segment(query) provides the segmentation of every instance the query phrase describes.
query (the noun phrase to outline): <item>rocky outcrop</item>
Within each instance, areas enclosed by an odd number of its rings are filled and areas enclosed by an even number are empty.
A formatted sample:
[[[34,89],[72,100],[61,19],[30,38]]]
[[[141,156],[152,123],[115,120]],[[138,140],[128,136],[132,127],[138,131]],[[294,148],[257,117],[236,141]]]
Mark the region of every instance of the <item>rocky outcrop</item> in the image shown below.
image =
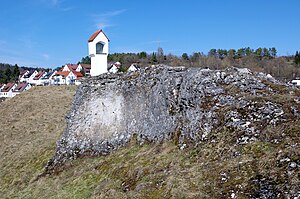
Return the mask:
[[[268,126],[276,126],[291,117],[299,117],[300,99],[293,91],[287,91],[285,86],[280,84],[273,78],[261,73],[254,73],[247,69],[230,68],[225,70],[215,70],[177,67],[157,66],[152,68],[147,68],[140,71],[127,74],[105,74],[92,78],[88,78],[78,89],[71,110],[66,118],[67,126],[63,135],[57,143],[57,150],[55,156],[48,162],[47,169],[50,169],[66,161],[85,154],[92,155],[107,154],[116,149],[127,144],[134,136],[140,144],[147,142],[160,142],[173,139],[181,148],[207,140],[213,132],[221,128],[232,128],[239,132],[235,139],[237,144],[245,144],[257,140],[261,132]],[[280,94],[280,92],[289,92],[289,99],[284,99],[289,105],[285,105],[278,100],[274,100],[273,96]]]

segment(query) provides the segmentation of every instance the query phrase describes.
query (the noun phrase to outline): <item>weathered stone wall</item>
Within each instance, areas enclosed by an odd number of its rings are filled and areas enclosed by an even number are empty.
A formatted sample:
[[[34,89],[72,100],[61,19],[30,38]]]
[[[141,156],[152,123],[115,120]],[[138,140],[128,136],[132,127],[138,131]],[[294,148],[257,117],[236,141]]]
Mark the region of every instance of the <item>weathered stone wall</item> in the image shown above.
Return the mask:
[[[82,154],[96,155],[101,154],[107,154],[111,151],[125,145],[129,142],[133,134],[137,135],[138,143],[151,142],[159,142],[170,139],[175,136],[181,148],[185,147],[188,139],[191,143],[205,140],[213,130],[225,126],[244,132],[235,142],[242,144],[255,140],[263,125],[275,125],[286,117],[282,106],[271,102],[256,102],[250,96],[272,96],[273,91],[267,84],[276,84],[275,80],[263,74],[254,74],[247,69],[239,69],[233,68],[221,71],[214,71],[206,69],[189,69],[181,67],[173,68],[165,66],[160,66],[153,68],[149,68],[129,74],[104,74],[100,76],[87,79],[78,89],[70,112],[67,117],[67,127],[62,137],[58,142],[56,154],[53,159],[49,161],[47,168],[51,168],[69,159],[73,159]],[[293,107],[299,111],[299,104]]]

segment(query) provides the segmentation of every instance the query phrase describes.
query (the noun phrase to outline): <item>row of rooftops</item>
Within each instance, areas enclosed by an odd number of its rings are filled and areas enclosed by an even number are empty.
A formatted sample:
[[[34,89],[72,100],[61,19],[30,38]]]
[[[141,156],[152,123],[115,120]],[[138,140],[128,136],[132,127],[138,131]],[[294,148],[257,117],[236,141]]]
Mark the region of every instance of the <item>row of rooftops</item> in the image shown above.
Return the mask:
[[[41,79],[46,80],[52,78],[53,78],[56,76],[62,76],[62,78],[64,78],[68,76],[71,71],[77,78],[76,77],[77,80],[83,77],[83,74],[79,71],[77,69],[79,66],[80,65],[84,70],[86,74],[89,74],[90,73],[91,65],[89,64],[66,64],[58,71],[51,71],[47,72],[43,71],[38,71],[38,73],[34,76],[33,80],[37,80]],[[30,70],[32,71],[26,70],[20,74],[20,78],[21,77],[25,79],[30,78],[36,70]],[[120,69],[121,65],[121,63],[119,62],[109,62],[107,68],[109,72],[112,67],[115,67],[119,69]],[[135,63],[130,66],[134,66],[137,69],[139,69],[139,66]],[[69,68],[69,71],[63,71],[64,66]],[[52,74],[55,73],[54,75]]]
[[[14,83],[0,84],[0,92],[7,92],[11,91],[12,90],[13,93],[14,92],[23,92],[28,85],[30,83],[23,82],[18,84],[17,85],[13,90],[12,89],[13,88],[16,84]]]
[[[80,71],[76,71],[79,66],[79,65],[84,69],[85,73],[89,74],[91,67],[91,65],[87,64],[67,64],[59,71],[51,71],[47,72],[43,71],[38,71],[36,75],[34,76],[33,80],[37,80],[41,79],[45,80],[55,77],[53,76],[57,76],[61,75],[64,78],[69,75],[70,72],[71,72],[79,79],[83,77],[83,75]],[[31,77],[35,72],[37,70],[30,70],[32,71],[26,70],[20,74],[21,79],[22,78],[27,79]],[[67,66],[68,67],[70,71],[66,71],[62,71],[65,66]]]
[[[66,64],[58,71],[48,71],[50,72],[42,71],[30,70],[25,70],[20,74],[20,78],[27,79],[25,78],[30,78],[35,73],[36,73],[34,77],[33,76],[33,80],[49,80],[50,78],[54,78],[58,76],[60,76],[64,79],[72,72],[75,76],[77,81],[83,77],[83,74],[80,72],[78,70],[79,65],[82,67],[87,74],[90,72],[91,66],[90,64]],[[4,85],[0,85],[1,92],[7,92],[16,84],[14,83],[8,83]],[[18,84],[16,88],[13,90],[16,92],[22,92],[26,87],[29,82],[23,82],[19,84]],[[118,62],[112,62],[108,64],[108,72],[113,66],[119,69],[122,63]],[[139,68],[136,63],[131,65],[138,69],[140,69]],[[69,70],[70,71],[63,71],[63,70],[66,66]]]

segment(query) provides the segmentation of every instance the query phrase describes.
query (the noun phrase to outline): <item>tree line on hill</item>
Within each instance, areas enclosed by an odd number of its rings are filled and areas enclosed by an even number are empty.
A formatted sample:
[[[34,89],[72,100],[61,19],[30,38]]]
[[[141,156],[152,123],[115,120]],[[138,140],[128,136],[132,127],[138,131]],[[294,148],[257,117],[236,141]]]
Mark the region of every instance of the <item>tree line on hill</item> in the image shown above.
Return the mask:
[[[145,66],[155,64],[164,64],[172,66],[200,67],[214,69],[223,69],[231,66],[238,67],[246,67],[256,71],[268,73],[277,78],[284,80],[290,80],[296,78],[300,78],[300,52],[297,51],[294,56],[277,56],[277,50],[275,47],[269,48],[263,48],[251,49],[249,46],[244,48],[234,49],[210,49],[207,54],[200,52],[195,52],[190,55],[186,53],[184,53],[180,56],[169,54],[164,54],[163,48],[158,48],[157,52],[149,53],[145,52],[133,53],[114,53],[108,55],[108,62],[114,62],[118,61],[122,63],[123,70],[125,70],[133,63],[139,63],[140,66]],[[90,64],[90,59],[88,56],[83,58],[79,63],[83,63]]]
[[[122,63],[122,71],[124,71],[133,63],[138,63],[141,67],[156,64],[164,64],[172,66],[200,67],[214,69],[223,69],[231,66],[238,67],[246,67],[256,71],[268,73],[277,78],[283,80],[290,80],[296,78],[300,78],[300,52],[296,51],[295,55],[291,56],[277,56],[277,51],[275,47],[269,48],[258,48],[254,50],[249,47],[237,49],[210,49],[207,54],[200,52],[195,52],[190,55],[184,52],[181,56],[170,54],[165,54],[162,48],[158,47],[157,52],[148,53],[144,51],[137,53],[114,53],[108,55],[108,62],[114,62],[118,61]],[[20,71],[37,69],[39,68],[19,67],[16,63],[15,65],[0,63],[0,82],[1,84],[9,82],[17,82],[19,77]],[[91,63],[90,56],[85,56],[77,63],[87,64]],[[41,69],[47,71],[48,69]]]
[[[20,73],[21,73],[25,70],[33,71],[34,70],[40,71],[40,70],[48,72],[51,69],[47,68],[40,68],[34,67],[36,68],[30,67],[24,67],[26,66],[19,67],[16,63],[15,65],[4,63],[0,63],[0,84],[5,84],[9,82],[18,82]]]
[[[9,64],[0,63],[0,84],[5,84],[9,82],[17,82],[19,78],[20,72],[18,65],[16,63],[14,66]]]

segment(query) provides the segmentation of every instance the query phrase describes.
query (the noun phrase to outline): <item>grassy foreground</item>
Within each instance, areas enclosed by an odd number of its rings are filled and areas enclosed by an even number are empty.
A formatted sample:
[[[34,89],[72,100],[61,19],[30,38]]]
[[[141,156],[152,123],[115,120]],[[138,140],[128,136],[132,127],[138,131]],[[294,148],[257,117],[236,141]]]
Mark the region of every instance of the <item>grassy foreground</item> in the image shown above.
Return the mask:
[[[83,157],[68,163],[53,174],[36,179],[47,162],[55,152],[55,143],[62,133],[65,125],[64,116],[69,109],[76,87],[38,87],[0,104],[1,125],[0,132],[0,198],[233,198],[248,198],[253,196],[261,197],[260,192],[266,189],[278,196],[282,197],[285,190],[291,190],[285,185],[294,186],[299,186],[299,170],[290,167],[291,162],[299,162],[299,143],[300,121],[292,121],[283,126],[270,128],[261,135],[267,137],[246,145],[237,145],[235,141],[238,133],[225,128],[220,128],[218,132],[214,132],[207,142],[199,143],[197,147],[193,147],[181,150],[172,142],[160,144],[147,144],[139,147],[134,138],[129,146],[104,157]],[[275,138],[279,142],[272,142]]]
[[[0,198],[15,198],[21,195],[20,192],[28,186],[31,179],[38,174],[53,154],[55,150],[55,144],[58,139],[64,130],[65,124],[64,116],[70,107],[76,87],[68,87],[63,86],[59,87],[35,87],[13,98],[0,103],[0,155]]]

